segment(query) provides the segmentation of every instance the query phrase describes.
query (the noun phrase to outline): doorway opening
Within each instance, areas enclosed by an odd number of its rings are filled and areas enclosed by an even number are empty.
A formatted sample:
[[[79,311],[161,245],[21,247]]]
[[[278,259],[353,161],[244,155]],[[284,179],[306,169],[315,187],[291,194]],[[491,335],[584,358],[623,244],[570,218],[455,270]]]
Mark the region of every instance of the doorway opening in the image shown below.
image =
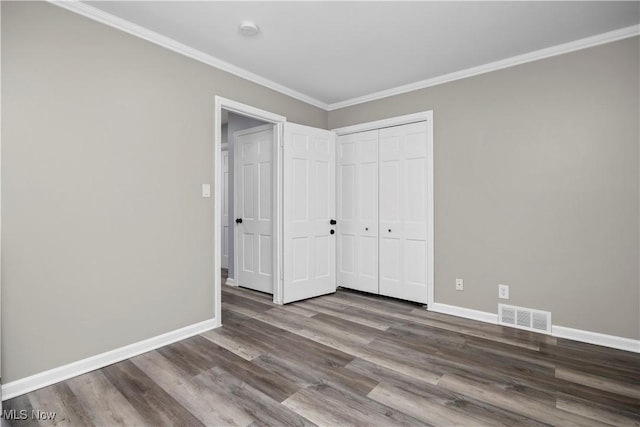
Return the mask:
[[[227,135],[227,147],[222,152],[223,191],[222,214],[222,268],[227,270],[227,284],[273,294],[272,278],[273,274],[273,196],[274,132],[274,125],[266,122],[223,110],[222,133],[223,142]],[[227,121],[223,122],[226,115]]]
[[[378,283],[378,293],[429,304],[433,299],[433,130],[431,111],[338,129],[333,131],[287,122],[285,117],[216,96],[215,163],[214,237],[215,299],[216,317],[221,325],[222,261],[224,255],[230,283],[272,294],[272,301],[277,304],[285,304],[336,292],[337,239],[348,240],[351,217],[344,212],[337,216],[336,188],[341,187],[341,210],[351,206],[370,207],[363,215],[376,217],[375,225],[363,222],[358,226],[366,231],[372,227],[378,229],[377,244],[366,247],[360,254],[374,259],[363,265],[363,271],[375,271],[376,258],[384,257],[385,268],[379,268],[378,279],[390,280],[396,283],[389,292]],[[356,190],[354,169],[346,157],[347,153],[358,155],[357,162],[366,162],[371,171],[378,170],[378,178],[372,175],[362,183],[385,182],[384,188],[363,204],[357,195],[371,189]],[[373,131],[380,143],[363,145],[356,151],[350,134]],[[227,111],[227,129],[226,179],[230,184],[224,192],[222,137],[222,114]],[[341,251],[342,271],[347,271],[356,258],[351,246],[345,243]],[[237,116],[248,122],[242,129],[230,129],[230,119]],[[229,198],[223,216],[223,197],[233,195],[233,209]],[[389,199],[380,210],[376,201],[378,197]],[[378,166],[371,168],[365,156],[370,154]],[[337,135],[345,135],[339,142],[340,154],[336,156]],[[336,175],[337,156],[343,173]],[[336,186],[337,175],[343,176]]]
[[[240,286],[273,294],[273,302],[279,302],[279,291],[276,285],[280,279],[281,217],[279,206],[281,202],[280,150],[283,133],[284,117],[221,97],[215,96],[215,132],[214,155],[215,172],[214,227],[214,283],[215,317],[221,326],[221,295],[222,285]]]

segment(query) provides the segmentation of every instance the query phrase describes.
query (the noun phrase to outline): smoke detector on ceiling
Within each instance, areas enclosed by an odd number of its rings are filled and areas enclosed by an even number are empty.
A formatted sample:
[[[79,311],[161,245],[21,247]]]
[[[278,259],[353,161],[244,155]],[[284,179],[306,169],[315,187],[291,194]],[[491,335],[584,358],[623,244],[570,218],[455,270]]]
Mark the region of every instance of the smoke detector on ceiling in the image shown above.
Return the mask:
[[[244,21],[240,24],[239,29],[240,33],[246,36],[254,36],[259,32],[259,28],[258,27],[254,22],[250,21]]]

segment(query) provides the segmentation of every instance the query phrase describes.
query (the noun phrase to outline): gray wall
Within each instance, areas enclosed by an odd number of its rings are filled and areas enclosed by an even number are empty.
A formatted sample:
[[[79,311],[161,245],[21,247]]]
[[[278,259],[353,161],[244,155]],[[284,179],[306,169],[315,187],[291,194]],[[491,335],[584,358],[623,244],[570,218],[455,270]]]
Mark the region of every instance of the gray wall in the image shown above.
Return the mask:
[[[229,156],[228,160],[229,168],[229,183],[228,192],[229,198],[228,202],[229,218],[229,257],[228,278],[235,278],[235,261],[234,254],[235,246],[234,233],[236,225],[235,223],[234,202],[234,175],[233,171],[235,148],[233,137],[234,133],[238,131],[266,124],[267,123],[230,112],[228,115],[228,120],[227,131],[229,147]]]
[[[511,304],[552,311],[554,324],[636,339],[640,338],[639,221],[639,41],[637,37],[474,77],[330,112],[329,129],[425,110],[434,110],[435,155],[435,301],[494,313],[498,312],[497,284],[510,284]],[[454,278],[465,278],[465,291],[455,292]]]
[[[201,183],[213,182],[214,95],[220,95],[283,115],[292,121],[326,129],[327,112],[197,62],[127,34],[44,2],[2,2],[2,326],[3,381],[11,381],[214,317],[213,274],[213,217],[213,198],[200,198]]]
[[[553,311],[555,324],[634,338],[640,338],[639,229],[638,38],[619,42],[328,113],[49,4],[2,2],[2,270],[3,380],[11,381],[213,317],[213,217],[213,199],[200,198],[200,184],[213,181],[214,94],[220,95],[286,116],[290,121],[323,128],[343,126],[433,108],[435,116],[436,202],[436,301],[495,313],[498,282],[511,285],[511,303]],[[454,278],[465,278],[465,292],[454,292]]]

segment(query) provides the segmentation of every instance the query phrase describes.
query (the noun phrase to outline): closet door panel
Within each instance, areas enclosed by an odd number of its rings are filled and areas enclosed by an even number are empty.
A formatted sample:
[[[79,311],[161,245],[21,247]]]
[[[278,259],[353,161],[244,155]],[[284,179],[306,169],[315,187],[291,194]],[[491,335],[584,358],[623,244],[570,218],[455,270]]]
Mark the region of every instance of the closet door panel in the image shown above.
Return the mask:
[[[378,217],[378,131],[370,131],[338,137],[338,186],[337,190],[339,203],[338,212],[338,285],[367,292],[378,293],[378,235],[377,231]]]
[[[402,234],[402,226],[401,215],[402,169],[400,139],[395,136],[386,136],[381,132],[380,138],[379,179],[380,186],[379,199],[379,240],[380,250],[379,269],[380,273],[379,282],[379,292],[389,296],[388,289],[399,289],[403,281],[402,271],[400,267],[404,256],[404,249],[401,238]]]
[[[402,256],[401,240],[397,238],[387,237],[381,236],[379,243],[380,247],[379,279],[380,283],[380,292],[388,296],[389,292],[383,293],[383,290],[397,288],[401,285],[401,272],[400,267]]]
[[[426,178],[425,157],[421,158],[407,158],[404,163],[404,196],[403,223],[406,237],[416,238],[426,241],[426,217],[427,213],[426,196]]]
[[[357,281],[357,262],[355,225],[356,217],[356,202],[355,198],[356,188],[357,166],[356,162],[357,138],[353,135],[338,137],[337,143],[337,168],[338,172],[337,181],[337,193],[338,197],[337,216],[338,243],[337,252],[337,282],[338,286],[352,287]]]
[[[378,212],[378,190],[377,131],[374,140],[366,140],[360,141],[360,152],[363,158],[359,166],[359,192],[358,199],[359,233],[357,239],[358,244],[357,248],[359,272],[358,276],[359,290],[378,293],[378,236],[377,232]],[[367,154],[373,147],[376,151],[373,156]]]
[[[426,303],[428,298],[427,285],[427,165],[427,127],[425,122],[381,129],[379,146],[380,176],[380,219],[379,224],[380,242],[380,294],[413,301]]]

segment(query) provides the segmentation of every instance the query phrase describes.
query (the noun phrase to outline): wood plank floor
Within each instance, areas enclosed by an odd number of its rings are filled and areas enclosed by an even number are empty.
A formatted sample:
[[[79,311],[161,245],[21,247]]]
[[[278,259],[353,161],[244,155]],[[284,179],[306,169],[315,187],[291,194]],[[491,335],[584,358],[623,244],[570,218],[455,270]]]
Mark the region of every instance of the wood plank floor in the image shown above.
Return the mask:
[[[13,421],[13,425],[109,426],[124,425],[230,426],[287,425],[356,426],[427,425],[481,425],[640,426],[640,355],[428,312],[417,305],[343,290],[335,294],[284,306],[273,305],[269,295],[223,286],[223,327],[5,402],[4,409],[57,411],[56,421]]]

